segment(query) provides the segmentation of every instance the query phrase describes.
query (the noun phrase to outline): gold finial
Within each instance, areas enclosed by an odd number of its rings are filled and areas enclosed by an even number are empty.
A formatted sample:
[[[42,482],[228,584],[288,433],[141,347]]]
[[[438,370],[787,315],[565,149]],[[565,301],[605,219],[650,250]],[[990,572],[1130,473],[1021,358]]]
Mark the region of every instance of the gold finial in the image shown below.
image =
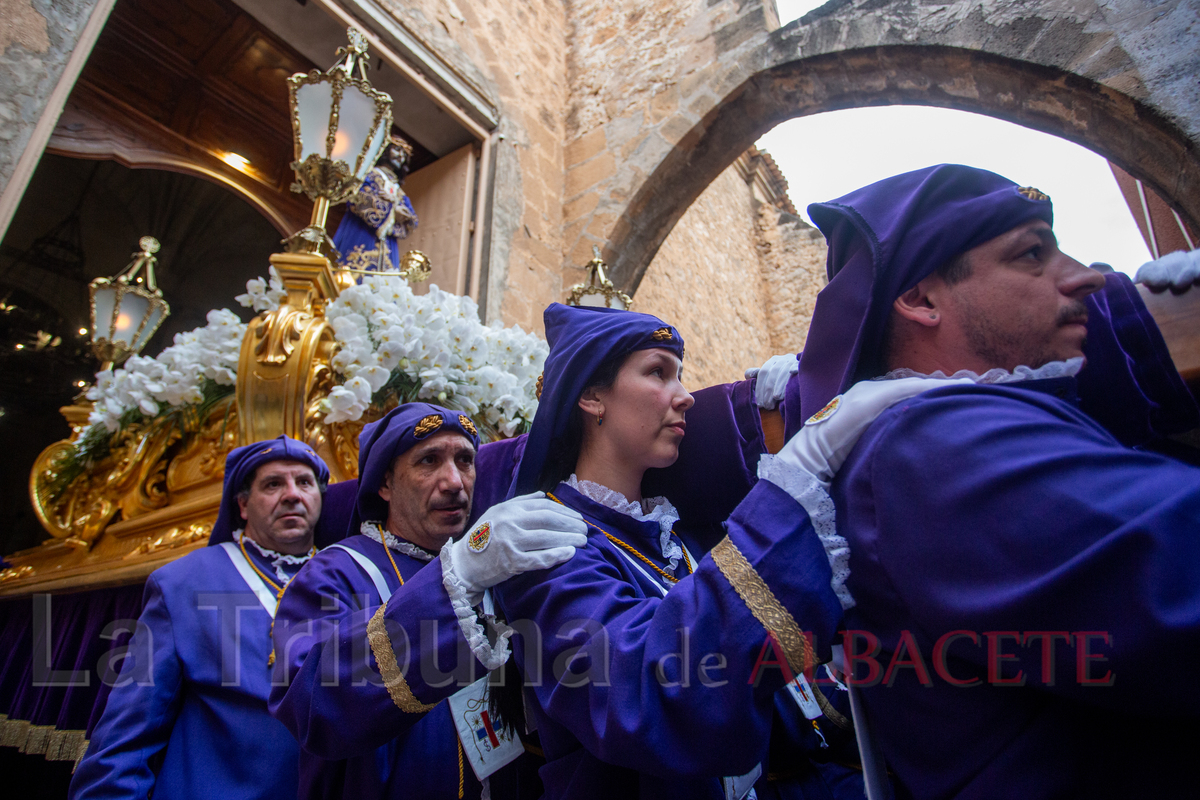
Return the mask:
[[[605,265],[598,247],[593,245],[593,259],[584,267],[590,271],[588,283],[575,284],[571,289],[565,304],[573,306],[606,307],[630,310],[633,300],[626,294],[618,290],[605,274]]]
[[[430,260],[423,252],[416,250],[410,250],[401,258],[400,269],[400,274],[412,283],[419,283],[428,279],[432,273],[432,266]]]
[[[331,74],[336,70],[342,70],[348,77],[354,77],[357,70],[359,79],[366,80],[366,72],[369,68],[368,43],[363,33],[355,27],[347,27],[348,46],[338,48],[336,55],[340,59],[326,74]]]
[[[150,256],[156,253],[160,250],[160,243],[155,237],[146,235],[139,239],[139,248],[146,256]]]

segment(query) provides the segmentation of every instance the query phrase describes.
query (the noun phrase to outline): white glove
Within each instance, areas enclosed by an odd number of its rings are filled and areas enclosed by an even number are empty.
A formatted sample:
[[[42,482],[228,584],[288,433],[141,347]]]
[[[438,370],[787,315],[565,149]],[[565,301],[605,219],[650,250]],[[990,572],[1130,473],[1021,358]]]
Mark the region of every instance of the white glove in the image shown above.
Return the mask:
[[[970,379],[905,378],[891,380],[861,381],[808,420],[797,434],[786,443],[775,458],[790,467],[801,470],[813,476],[827,490],[833,478],[860,437],[879,415],[893,404],[932,389],[954,384],[973,383]]]
[[[1135,283],[1141,283],[1152,289],[1160,291],[1169,287],[1177,291],[1185,290],[1200,278],[1200,249],[1188,252],[1176,251],[1144,264],[1139,268],[1134,279]]]
[[[755,388],[756,403],[760,409],[774,409],[784,397],[787,384],[790,378],[799,372],[799,360],[797,354],[771,356],[760,368],[750,368],[745,371],[745,379],[758,377]]]
[[[467,534],[446,544],[440,554],[444,574],[451,573],[467,591],[473,606],[479,602],[483,591],[517,574],[553,567],[571,558],[576,548],[585,546],[587,527],[579,513],[536,492],[499,503],[488,510]]]

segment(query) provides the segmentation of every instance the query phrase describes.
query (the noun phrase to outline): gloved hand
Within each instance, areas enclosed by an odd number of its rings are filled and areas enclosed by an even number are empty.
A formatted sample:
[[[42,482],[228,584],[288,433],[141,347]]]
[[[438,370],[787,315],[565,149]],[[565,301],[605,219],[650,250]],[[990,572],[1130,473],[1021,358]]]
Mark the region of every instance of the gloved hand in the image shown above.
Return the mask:
[[[750,368],[745,371],[745,378],[750,379],[756,376],[755,397],[757,406],[762,409],[773,410],[784,397],[786,386],[791,376],[797,374],[800,360],[796,354],[771,356],[760,368]]]
[[[1188,252],[1176,251],[1144,264],[1137,271],[1134,281],[1145,285],[1152,290],[1159,291],[1170,288],[1178,292],[1188,288],[1200,278],[1200,249]]]
[[[488,510],[467,534],[446,544],[440,554],[444,574],[452,573],[465,588],[473,606],[479,602],[483,591],[517,574],[556,566],[572,557],[576,548],[585,546],[587,527],[579,513],[536,492],[500,503]]]
[[[776,457],[789,466],[809,473],[828,490],[833,478],[860,437],[879,415],[893,404],[932,389],[953,384],[972,383],[971,379],[904,378],[892,380],[861,381],[807,420],[801,430],[785,444]]]

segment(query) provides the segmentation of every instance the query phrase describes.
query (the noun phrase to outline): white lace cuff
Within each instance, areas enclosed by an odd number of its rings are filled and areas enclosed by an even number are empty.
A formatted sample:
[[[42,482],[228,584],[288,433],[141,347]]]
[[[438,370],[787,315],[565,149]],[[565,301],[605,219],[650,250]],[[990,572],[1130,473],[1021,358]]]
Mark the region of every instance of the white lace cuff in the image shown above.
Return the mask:
[[[759,461],[758,478],[767,480],[792,496],[806,511],[822,545],[833,573],[831,585],[844,610],[854,607],[856,603],[845,583],[850,573],[849,563],[850,551],[847,540],[836,532],[836,508],[823,483],[806,471],[791,465],[773,455],[764,454]]]
[[[508,639],[515,630],[492,617],[483,617],[493,632],[494,645],[474,607],[482,597],[482,593],[471,593],[450,566],[450,560],[440,560],[443,582],[463,634],[476,658],[490,671],[497,669],[507,661],[510,653]]]

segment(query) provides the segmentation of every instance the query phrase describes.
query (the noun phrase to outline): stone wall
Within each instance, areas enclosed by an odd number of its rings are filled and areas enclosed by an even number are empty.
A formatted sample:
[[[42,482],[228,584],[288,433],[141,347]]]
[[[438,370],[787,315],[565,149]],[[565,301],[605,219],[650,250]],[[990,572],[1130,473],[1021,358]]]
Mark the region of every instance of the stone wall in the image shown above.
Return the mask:
[[[758,210],[757,239],[765,288],[767,325],[770,332],[770,347],[772,354],[794,353],[802,351],[812,316],[817,294],[826,284],[825,267],[827,248],[824,237],[819,231],[800,218],[767,204],[760,204]]]
[[[20,158],[78,40],[80,33],[97,4],[95,0],[0,0],[0,135],[0,192],[6,187]]]
[[[759,198],[747,180],[754,180],[753,155],[746,154],[723,172],[685,213],[651,263],[634,298],[634,309],[658,316],[679,328],[687,343],[684,383],[690,390],[741,379],[746,368],[756,366],[775,353],[799,352],[803,345],[817,291],[824,285],[825,242],[820,233],[802,220]]]
[[[779,25],[772,0],[665,0],[650,4],[644,0],[567,0],[569,106],[566,119],[566,188],[563,210],[564,265],[581,266],[591,258],[592,245],[605,246],[628,197],[608,190],[620,175],[645,177],[653,170],[657,152],[664,146],[674,145],[698,119],[688,106],[707,93],[697,78],[723,51]],[[567,281],[577,280],[577,273],[568,273]],[[672,125],[659,124],[674,117]]]
[[[382,5],[411,31],[497,102],[501,118],[495,150],[495,188],[485,317],[541,333],[541,313],[548,304],[562,299],[562,233],[564,110],[567,106],[566,17],[563,3],[549,0],[514,3],[503,0],[383,0]]]

